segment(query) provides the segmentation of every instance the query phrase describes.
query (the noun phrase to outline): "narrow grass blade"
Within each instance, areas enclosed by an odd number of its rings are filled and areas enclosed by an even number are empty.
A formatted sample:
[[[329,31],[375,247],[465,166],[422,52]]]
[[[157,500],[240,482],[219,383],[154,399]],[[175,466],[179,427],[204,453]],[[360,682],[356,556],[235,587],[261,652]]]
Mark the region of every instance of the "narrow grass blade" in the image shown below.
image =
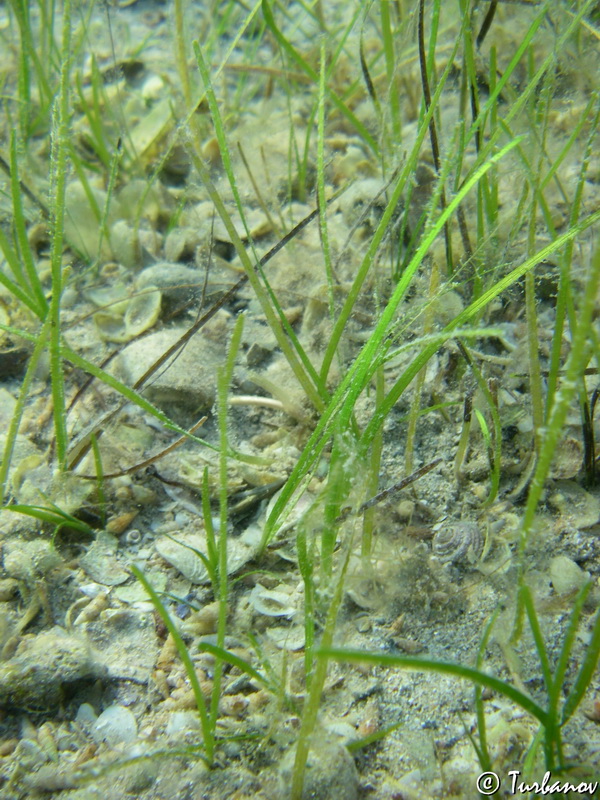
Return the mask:
[[[25,220],[21,200],[21,190],[18,172],[17,149],[16,136],[14,130],[11,134],[10,151],[11,191],[14,223],[17,243],[24,267],[21,284],[23,289],[28,293],[35,302],[40,320],[44,317],[48,309],[48,305],[40,279],[37,272],[27,235]]]
[[[209,653],[224,662],[234,666],[254,680],[269,689],[273,688],[269,681],[254,668],[249,662],[233,653],[223,648],[202,640],[199,644],[199,651]]]
[[[100,509],[102,526],[104,526],[106,521],[106,513],[107,505],[105,489],[104,472],[101,454],[96,435],[92,433],[90,438],[96,474],[96,487],[98,498],[98,505]]]
[[[413,656],[402,656],[374,653],[338,648],[327,648],[323,647],[316,651],[317,656],[325,658],[331,658],[341,661],[371,663],[386,667],[395,667],[455,676],[467,680],[472,683],[485,687],[506,697],[536,718],[542,725],[546,726],[548,719],[547,712],[530,697],[504,681],[477,669],[452,662],[440,661]]]
[[[574,683],[570,690],[562,710],[561,725],[565,724],[576,710],[590,685],[596,669],[600,655],[600,609],[596,615],[584,658]],[[582,598],[581,605],[591,587],[590,583],[581,593]],[[565,654],[567,654],[567,638],[563,647]],[[557,669],[557,689],[560,673]],[[568,641],[568,649],[570,650],[571,641]],[[570,627],[568,633],[572,633]]]
[[[66,526],[95,537],[95,531],[86,524],[67,513],[57,508],[53,509],[43,506],[24,504],[11,504],[13,505],[4,506],[4,510],[25,515],[39,520],[45,523],[56,526],[58,528]]]
[[[214,751],[214,727],[211,727],[204,696],[189,652],[175,625],[171,619],[165,607],[153,587],[143,573],[135,566],[131,566],[131,571],[140,582],[148,594],[153,605],[173,639],[179,656],[184,666],[193,691],[199,713],[204,745],[208,762],[212,763]]]
[[[0,464],[0,505],[4,504],[8,482],[8,476],[18,433],[27,398],[42,354],[47,344],[49,333],[49,321],[47,320],[40,330],[24,376],[22,380],[17,400],[6,435],[2,460]]]

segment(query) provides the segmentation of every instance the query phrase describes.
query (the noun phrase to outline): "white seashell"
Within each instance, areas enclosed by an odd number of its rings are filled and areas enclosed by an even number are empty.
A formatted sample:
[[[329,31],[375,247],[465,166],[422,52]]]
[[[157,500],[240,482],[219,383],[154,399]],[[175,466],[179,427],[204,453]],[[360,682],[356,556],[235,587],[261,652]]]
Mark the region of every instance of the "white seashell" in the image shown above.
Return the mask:
[[[161,293],[157,287],[149,286],[142,292],[132,297],[127,307],[124,320],[128,340],[151,328],[157,321],[160,315],[161,309]]]
[[[93,318],[96,329],[100,338],[106,341],[121,343],[128,340],[125,326],[123,318],[119,315],[103,311],[94,313]]]
[[[155,547],[160,556],[174,567],[193,583],[200,584],[209,582],[208,572],[202,558],[198,553],[206,556],[207,550],[206,539],[203,534],[180,534],[175,537],[163,536],[156,540]],[[229,537],[227,543],[227,567],[228,574],[234,573],[250,560],[256,552],[256,548],[251,547],[240,538]]]
[[[443,563],[474,563],[480,559],[484,549],[485,539],[476,523],[465,521],[446,524],[434,535],[432,543],[433,554]]]
[[[557,594],[564,595],[574,592],[581,588],[590,579],[590,575],[579,567],[573,560],[564,555],[560,555],[553,558],[550,563],[549,572],[553,587]]]
[[[296,614],[297,610],[294,606],[290,605],[290,595],[284,592],[279,591],[269,590],[257,583],[250,595],[249,601],[255,611],[263,615],[275,617],[285,616],[290,618]]]
[[[127,303],[124,318],[113,312],[100,311],[96,312],[93,317],[98,333],[102,339],[119,343],[127,342],[152,327],[159,318],[161,310],[161,293],[157,287],[149,286],[142,292],[131,298]]]
[[[105,741],[110,745],[114,745],[122,742],[131,743],[137,739],[137,722],[132,712],[123,706],[117,705],[112,705],[102,712],[93,725],[92,730],[92,736],[98,742]]]

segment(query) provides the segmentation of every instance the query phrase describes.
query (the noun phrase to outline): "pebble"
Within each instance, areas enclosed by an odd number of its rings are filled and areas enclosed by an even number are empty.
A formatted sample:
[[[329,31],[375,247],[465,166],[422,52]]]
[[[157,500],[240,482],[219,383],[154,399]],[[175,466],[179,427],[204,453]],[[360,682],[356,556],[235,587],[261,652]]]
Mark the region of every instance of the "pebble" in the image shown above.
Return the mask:
[[[306,767],[302,795],[302,800],[331,800],[335,798],[344,798],[344,800],[357,800],[359,788],[359,779],[354,761],[346,748],[338,743],[325,740],[318,742],[317,746],[310,750]],[[295,756],[295,750],[291,750],[285,755],[280,768],[280,797],[288,797],[291,785]]]
[[[135,282],[136,290],[143,290],[154,286],[160,289],[163,299],[163,303],[168,307],[174,307],[183,305],[190,300],[200,298],[205,280],[205,276],[203,271],[191,268],[179,263],[159,262],[141,271]]]
[[[555,591],[560,595],[565,595],[580,589],[590,578],[589,574],[583,570],[571,559],[564,555],[560,555],[555,557],[551,560],[549,569],[551,581]]]
[[[216,389],[216,371],[223,359],[223,349],[213,342],[208,342],[200,334],[193,337],[172,361],[166,369],[163,364],[142,392],[150,401],[163,408],[171,415],[173,406],[198,413],[208,410],[215,403]],[[114,371],[131,386],[186,332],[188,328],[176,327],[151,334],[140,340],[134,342],[119,355]]]
[[[95,658],[92,650],[84,639],[67,634],[60,628],[56,627],[48,631],[34,636],[24,637],[14,656],[0,665],[0,706],[10,707],[49,710],[58,706],[63,699],[63,689],[82,680],[93,680],[106,674],[106,667]]]
[[[100,742],[105,741],[108,745],[113,746],[122,743],[133,743],[137,738],[137,722],[135,717],[130,710],[120,705],[112,705],[103,711],[93,724],[91,733],[96,742]]]

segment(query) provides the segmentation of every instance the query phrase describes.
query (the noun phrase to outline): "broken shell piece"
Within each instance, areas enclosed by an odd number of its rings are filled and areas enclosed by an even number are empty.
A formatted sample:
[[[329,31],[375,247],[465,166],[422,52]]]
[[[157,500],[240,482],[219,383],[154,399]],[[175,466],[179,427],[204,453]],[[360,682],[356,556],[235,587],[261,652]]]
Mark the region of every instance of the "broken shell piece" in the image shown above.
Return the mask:
[[[94,314],[94,320],[98,333],[103,340],[121,343],[129,341],[150,328],[156,323],[160,315],[161,307],[161,293],[156,286],[148,286],[144,291],[131,298],[127,303],[124,318],[117,314],[100,311]]]
[[[290,618],[296,614],[297,610],[294,606],[290,604],[290,595],[285,592],[267,589],[260,584],[256,584],[250,595],[249,601],[256,612],[268,616],[276,617],[285,616]]]
[[[553,587],[557,594],[564,595],[569,594],[578,590],[590,579],[589,573],[583,570],[571,559],[563,555],[551,559],[549,571]]]
[[[80,558],[79,563],[89,577],[96,582],[105,586],[115,586],[126,582],[130,577],[130,573],[122,568],[117,557],[118,540],[109,533],[101,531],[87,551],[85,555]]]
[[[178,306],[197,298],[201,297],[205,280],[205,274],[200,270],[191,268],[182,264],[167,262],[159,262],[143,270],[136,279],[135,285],[138,290],[145,290],[155,287],[159,288],[165,301],[171,306]]]
[[[96,720],[92,729],[92,737],[98,742],[104,741],[112,746],[122,743],[131,743],[137,739],[137,722],[132,712],[123,706],[119,705],[113,705],[104,710]]]
[[[130,269],[139,266],[141,256],[140,237],[138,227],[130,224],[125,220],[119,220],[110,228],[110,239],[113,256],[122,266]]]
[[[559,447],[556,448],[550,472],[550,477],[554,480],[576,478],[582,468],[584,457],[583,444],[577,439],[571,436],[565,436]]]
[[[549,498],[550,505],[558,510],[563,518],[562,523],[572,525],[578,528],[587,528],[596,524],[600,517],[600,498],[594,494],[590,493],[573,481],[561,481],[555,483],[555,491]]]
[[[218,142],[215,136],[203,143],[201,151],[204,159],[210,163],[210,165],[214,167],[220,164],[221,160],[221,154]]]
[[[98,209],[107,209],[108,201],[107,194],[104,190],[93,186],[85,187],[78,181],[73,181],[67,186],[66,193],[65,236],[71,245],[84,256],[93,259],[99,255],[106,260],[112,255],[108,241],[101,230]],[[107,224],[111,225],[121,214],[118,201],[112,196],[110,203]],[[93,200],[87,195],[88,190]]]
[[[127,338],[125,326],[123,318],[118,315],[100,311],[93,315],[94,323],[99,336],[105,341],[118,342],[116,343],[126,342]]]
[[[105,279],[110,282],[110,286],[104,287],[93,287],[84,291],[83,293],[86,299],[93,303],[102,310],[106,311],[106,307],[110,307],[108,313],[121,316],[126,312],[129,295],[129,290],[123,281],[117,275],[108,275]]]
[[[216,633],[218,620],[219,606],[219,602],[214,602],[206,605],[198,611],[192,613],[189,618],[181,622],[181,628],[182,632],[192,635],[201,636]]]
[[[204,560],[208,551],[205,534],[188,534],[182,533],[175,537],[163,536],[156,540],[155,547],[160,556],[177,569],[182,575],[193,583],[198,584],[208,583],[210,579]],[[227,543],[227,574],[233,574],[251,559],[256,552],[256,548],[250,546],[241,538],[234,539],[229,537]]]
[[[244,695],[238,694],[239,695],[223,696],[219,702],[219,710],[223,715],[235,717],[241,717],[245,715],[248,709],[249,701]]]
[[[124,319],[126,335],[128,340],[151,328],[157,321],[160,315],[161,307],[161,293],[156,286],[148,286],[145,291],[132,297],[128,304]]]
[[[211,407],[215,400],[216,388],[216,367],[222,359],[224,336],[219,344],[207,342],[205,338],[195,336],[179,352],[176,358],[171,358],[154,377],[144,390],[144,394],[150,401],[163,408],[171,415],[175,409],[193,409],[194,413]],[[115,374],[126,381],[133,383],[146,373],[164,353],[188,332],[187,328],[179,327],[152,333],[133,343],[123,350],[115,361],[113,369]]]
[[[157,103],[152,109],[130,132],[130,140],[133,146],[133,151],[140,157],[147,156],[149,153],[165,135],[173,124],[173,116],[171,99],[167,98]]]

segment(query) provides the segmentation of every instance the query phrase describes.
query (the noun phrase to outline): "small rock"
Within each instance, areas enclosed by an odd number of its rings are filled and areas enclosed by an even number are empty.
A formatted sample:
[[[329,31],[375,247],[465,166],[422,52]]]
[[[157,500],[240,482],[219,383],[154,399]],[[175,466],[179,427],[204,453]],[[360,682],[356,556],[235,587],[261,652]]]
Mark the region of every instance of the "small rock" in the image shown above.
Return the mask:
[[[84,639],[65,633],[61,628],[55,627],[49,631],[33,636],[24,637],[14,656],[0,665],[0,705],[6,707],[42,709],[47,710],[58,706],[63,698],[63,690],[69,686],[83,680],[93,680],[106,674],[106,668],[94,655],[92,649]]]
[[[551,560],[549,570],[552,583],[555,591],[561,595],[569,594],[581,588],[590,578],[589,574],[583,570],[571,559],[566,556],[562,555],[556,557]]]
[[[189,228],[175,228],[166,236],[164,247],[165,255],[169,262],[182,262],[193,259],[196,249],[201,244],[201,237],[197,229]]]
[[[208,342],[199,333],[186,343],[176,358],[172,357],[169,366],[162,365],[142,392],[149,400],[172,414],[174,406],[197,413],[210,408],[215,401],[216,389],[216,369],[223,361],[224,349],[213,342]],[[186,328],[177,327],[155,333],[133,343],[122,351],[115,367],[115,372],[131,385],[136,381],[173,345],[187,332]]]
[[[305,771],[302,800],[331,800],[335,798],[344,798],[344,800],[357,800],[358,796],[359,784],[358,774],[353,760],[347,749],[339,743],[325,740],[320,742],[310,750]],[[288,797],[291,785],[295,757],[296,753],[294,749],[286,754],[280,768],[280,779],[281,797]]]
[[[155,286],[161,291],[163,302],[168,307],[174,307],[183,305],[190,300],[201,298],[205,277],[203,272],[177,263],[160,262],[143,270],[138,276],[135,282],[136,289],[142,290]]]
[[[131,743],[137,739],[137,722],[132,712],[128,709],[119,705],[113,705],[104,710],[96,720],[92,728],[92,736],[98,742],[104,741],[111,746],[121,743]]]
[[[180,738],[189,733],[200,731],[200,725],[197,711],[183,711],[174,711],[170,713],[165,732],[168,737],[175,737]]]

